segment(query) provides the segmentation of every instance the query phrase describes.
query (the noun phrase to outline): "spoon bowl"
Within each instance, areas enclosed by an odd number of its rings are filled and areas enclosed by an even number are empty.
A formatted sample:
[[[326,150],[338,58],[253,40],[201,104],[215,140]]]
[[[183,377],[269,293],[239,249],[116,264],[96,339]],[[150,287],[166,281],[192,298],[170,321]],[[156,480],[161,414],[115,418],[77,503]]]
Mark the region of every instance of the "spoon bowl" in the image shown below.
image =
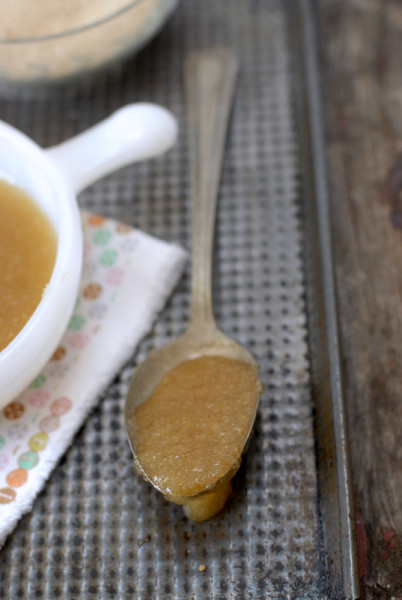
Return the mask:
[[[205,324],[193,321],[188,328],[181,336],[162,347],[152,350],[144,361],[137,367],[132,379],[125,406],[126,426],[130,442],[135,440],[133,421],[133,416],[137,407],[144,403],[152,394],[158,384],[167,373],[182,362],[195,359],[204,356],[221,356],[247,364],[257,369],[258,365],[250,352],[242,346],[227,336],[213,323],[205,328]],[[135,457],[134,442],[131,446]],[[138,459],[135,463],[141,468]]]

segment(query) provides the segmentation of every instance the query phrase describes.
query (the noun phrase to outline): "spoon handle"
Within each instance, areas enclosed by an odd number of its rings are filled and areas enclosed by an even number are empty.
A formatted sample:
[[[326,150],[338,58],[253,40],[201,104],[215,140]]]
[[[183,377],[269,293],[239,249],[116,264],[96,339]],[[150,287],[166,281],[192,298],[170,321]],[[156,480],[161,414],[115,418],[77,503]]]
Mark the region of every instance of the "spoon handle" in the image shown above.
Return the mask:
[[[215,217],[218,189],[227,128],[232,102],[237,71],[237,60],[228,49],[218,49],[195,51],[188,56],[184,66],[184,76],[186,92],[193,200],[192,266],[191,325],[214,325],[211,288],[212,259]]]

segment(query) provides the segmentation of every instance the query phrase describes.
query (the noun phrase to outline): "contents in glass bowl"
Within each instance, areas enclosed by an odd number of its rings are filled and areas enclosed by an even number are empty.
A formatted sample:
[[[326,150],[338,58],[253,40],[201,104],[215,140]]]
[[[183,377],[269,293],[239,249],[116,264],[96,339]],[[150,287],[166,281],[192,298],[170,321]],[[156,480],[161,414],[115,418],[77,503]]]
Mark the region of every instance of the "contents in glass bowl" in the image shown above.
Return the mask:
[[[52,35],[57,35],[85,27],[109,17],[133,2],[129,0],[96,0],[96,2],[85,0],[70,0],[62,3],[58,0],[41,0],[34,2],[23,0],[2,0],[1,15],[1,33],[3,39],[14,40],[20,39],[35,38]]]
[[[140,48],[160,27],[176,6],[177,0],[99,0],[95,1],[79,0],[71,0],[64,2],[57,0],[41,0],[34,2],[27,0],[1,0],[0,5],[0,78],[7,82],[43,82],[58,81],[99,67]]]
[[[252,426],[261,390],[256,368],[239,361],[220,356],[205,356],[180,363],[165,375],[149,399],[137,408],[134,414],[134,449],[137,459],[137,468],[147,476],[168,500],[184,505],[186,513],[193,520],[200,521],[210,518],[223,507],[231,491],[231,480],[240,466],[241,456]]]
[[[26,192],[4,180],[0,180],[0,254],[1,258],[0,279],[0,351],[4,349],[14,338],[30,318],[40,301],[45,288],[50,279],[55,261],[57,249],[57,238],[55,230],[47,217]]]

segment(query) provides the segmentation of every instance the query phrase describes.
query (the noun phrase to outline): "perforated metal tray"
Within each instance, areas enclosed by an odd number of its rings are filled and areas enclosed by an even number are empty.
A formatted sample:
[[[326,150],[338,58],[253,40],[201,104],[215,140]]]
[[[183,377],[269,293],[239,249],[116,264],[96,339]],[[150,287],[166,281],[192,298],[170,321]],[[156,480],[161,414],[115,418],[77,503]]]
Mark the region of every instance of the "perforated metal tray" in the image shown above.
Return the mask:
[[[79,198],[82,207],[133,224],[154,235],[190,247],[189,173],[182,87],[182,62],[189,49],[222,44],[231,46],[240,57],[241,71],[223,170],[217,223],[213,290],[216,318],[223,330],[249,348],[258,359],[266,386],[250,447],[234,483],[234,492],[224,511],[206,524],[194,524],[185,519],[181,508],[168,503],[135,474],[123,424],[123,404],[133,369],[152,347],[162,345],[184,330],[189,316],[189,271],[184,277],[154,329],[99,402],[27,516],[20,523],[0,553],[0,598],[195,599],[350,599],[358,596],[354,551],[350,489],[333,282],[327,188],[312,10],[309,0],[232,0],[228,2],[196,0],[182,3],[160,36],[134,59],[106,73],[50,92],[20,91],[0,100],[0,117],[19,127],[44,146],[54,144],[98,121],[124,103],[143,100],[159,102],[175,112],[182,132],[177,146],[164,158],[127,168],[92,187]]]

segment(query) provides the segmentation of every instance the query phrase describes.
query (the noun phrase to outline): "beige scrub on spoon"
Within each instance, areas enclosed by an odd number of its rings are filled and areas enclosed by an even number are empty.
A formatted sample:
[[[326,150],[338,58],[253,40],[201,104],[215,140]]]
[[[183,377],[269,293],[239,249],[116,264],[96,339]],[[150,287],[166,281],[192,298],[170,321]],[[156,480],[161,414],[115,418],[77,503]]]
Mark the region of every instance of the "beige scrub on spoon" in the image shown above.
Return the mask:
[[[258,378],[257,364],[249,352],[220,331],[214,322],[211,294],[211,271],[214,227],[217,195],[227,124],[232,101],[237,65],[232,55],[224,49],[194,52],[186,61],[185,72],[192,166],[193,200],[192,299],[190,326],[184,334],[163,348],[154,350],[135,372],[127,399],[125,410],[126,426],[137,470],[169,500],[184,506],[187,516],[196,521],[208,520],[223,507],[231,491],[231,479],[238,470],[252,430],[262,386]]]

